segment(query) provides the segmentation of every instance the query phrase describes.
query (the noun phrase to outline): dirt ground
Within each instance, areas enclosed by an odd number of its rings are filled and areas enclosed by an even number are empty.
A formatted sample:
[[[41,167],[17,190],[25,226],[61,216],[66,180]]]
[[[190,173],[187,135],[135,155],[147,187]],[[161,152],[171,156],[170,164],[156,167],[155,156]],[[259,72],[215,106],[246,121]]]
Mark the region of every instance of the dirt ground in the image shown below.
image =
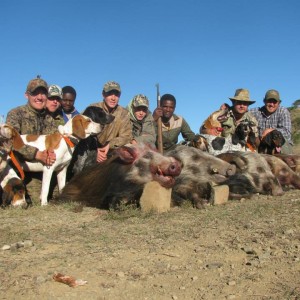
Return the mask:
[[[300,299],[300,190],[290,190],[280,197],[262,196],[255,195],[251,200],[233,201],[221,206],[211,206],[204,210],[196,210],[189,205],[161,214],[144,214],[140,210],[129,208],[119,212],[109,212],[79,206],[75,204],[53,204],[46,207],[34,206],[26,210],[18,209],[9,209],[1,210],[0,261],[0,299],[7,299],[253,299]],[[52,276],[57,272],[87,281],[85,285],[74,287],[55,281]]]

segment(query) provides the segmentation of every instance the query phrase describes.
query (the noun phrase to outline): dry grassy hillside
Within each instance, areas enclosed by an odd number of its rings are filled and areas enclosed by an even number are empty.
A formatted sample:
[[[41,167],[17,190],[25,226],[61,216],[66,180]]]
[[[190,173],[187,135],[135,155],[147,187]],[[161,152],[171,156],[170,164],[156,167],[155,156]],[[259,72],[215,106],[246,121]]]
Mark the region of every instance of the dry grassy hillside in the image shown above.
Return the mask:
[[[294,107],[290,107],[289,110],[291,114],[292,124],[292,134],[293,140],[295,144],[295,149],[300,149],[300,108],[296,106],[292,106]],[[298,150],[297,154],[299,152]]]

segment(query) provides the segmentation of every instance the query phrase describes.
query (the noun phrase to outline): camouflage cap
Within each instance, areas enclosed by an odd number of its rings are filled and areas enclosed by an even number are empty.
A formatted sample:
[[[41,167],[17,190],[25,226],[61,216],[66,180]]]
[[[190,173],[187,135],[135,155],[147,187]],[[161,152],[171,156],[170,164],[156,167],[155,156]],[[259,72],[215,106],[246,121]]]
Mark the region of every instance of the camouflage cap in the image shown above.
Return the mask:
[[[149,102],[148,98],[144,95],[143,94],[139,94],[135,96],[134,97],[132,100],[132,106],[135,107],[144,106],[148,108],[149,106]]]
[[[233,101],[238,101],[249,102],[249,106],[250,105],[254,103],[256,102],[254,100],[250,100],[250,94],[248,90],[246,89],[237,89],[235,93],[234,97],[228,98]]]
[[[270,99],[276,100],[277,102],[281,102],[280,98],[279,93],[277,90],[271,89],[273,90],[268,90],[265,95],[264,100],[265,101],[269,100]]]
[[[43,88],[47,91],[48,91],[48,87],[47,82],[40,78],[36,78],[31,80],[30,80],[27,86],[27,87],[26,91],[30,93],[32,93],[38,88]]]
[[[60,87],[57,85],[50,85],[48,89],[48,98],[53,97],[60,97],[58,98],[62,99],[62,91],[61,87]]]
[[[114,90],[119,91],[121,94],[121,89],[119,84],[118,83],[113,81],[108,81],[110,82],[106,82],[103,87],[103,91],[106,93],[107,93]]]

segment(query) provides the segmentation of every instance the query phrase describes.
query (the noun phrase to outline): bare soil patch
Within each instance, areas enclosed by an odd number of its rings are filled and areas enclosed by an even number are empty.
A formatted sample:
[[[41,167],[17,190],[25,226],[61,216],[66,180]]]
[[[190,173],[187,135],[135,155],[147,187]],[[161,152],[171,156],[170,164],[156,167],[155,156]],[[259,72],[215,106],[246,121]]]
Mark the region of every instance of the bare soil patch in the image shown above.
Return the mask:
[[[300,299],[300,190],[286,191],[283,197],[255,196],[251,200],[239,201],[231,201],[225,205],[211,206],[204,210],[196,210],[189,205],[161,214],[144,214],[140,210],[129,208],[119,212],[110,212],[68,204],[52,205],[45,207],[35,206],[27,210],[11,209],[1,210],[1,223],[0,248],[5,245],[14,245],[8,250],[0,250],[0,299],[210,299]],[[73,288],[53,280],[53,275],[57,272],[87,281],[86,285]],[[32,241],[33,245],[18,248],[15,244],[27,240]]]

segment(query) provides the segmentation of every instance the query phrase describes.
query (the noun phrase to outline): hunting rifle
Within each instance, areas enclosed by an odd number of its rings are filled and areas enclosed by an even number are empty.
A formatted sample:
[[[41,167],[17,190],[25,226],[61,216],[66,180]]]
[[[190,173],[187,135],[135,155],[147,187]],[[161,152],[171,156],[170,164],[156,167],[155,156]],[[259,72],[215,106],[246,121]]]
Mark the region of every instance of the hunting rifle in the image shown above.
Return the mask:
[[[162,133],[162,121],[160,116],[157,121],[157,137],[158,151],[162,154],[163,154],[163,150]],[[157,108],[161,107],[160,106],[160,99],[159,84],[156,84],[157,92]]]

